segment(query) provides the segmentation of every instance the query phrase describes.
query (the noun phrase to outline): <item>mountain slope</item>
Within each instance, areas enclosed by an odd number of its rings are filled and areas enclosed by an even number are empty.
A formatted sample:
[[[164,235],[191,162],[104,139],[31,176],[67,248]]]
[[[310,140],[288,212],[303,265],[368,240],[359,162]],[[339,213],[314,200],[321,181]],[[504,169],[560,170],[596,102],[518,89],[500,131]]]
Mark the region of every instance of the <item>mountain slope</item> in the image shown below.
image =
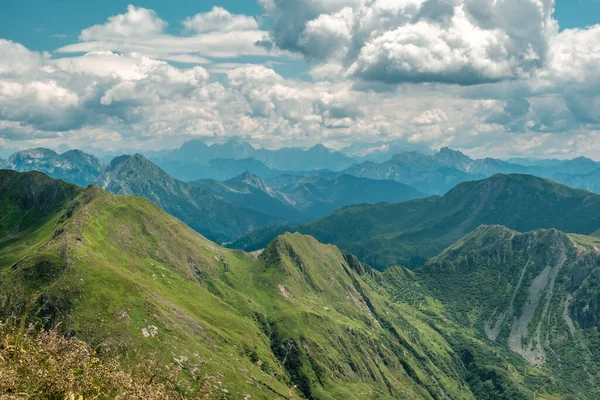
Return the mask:
[[[340,210],[323,219],[299,226],[293,229],[311,235],[323,242],[336,244],[343,250],[355,254],[370,264],[380,268],[401,264],[411,267],[417,266],[481,225],[500,224],[522,232],[542,228],[555,228],[572,233],[591,234],[600,229],[600,196],[582,190],[574,189],[548,180],[526,175],[496,175],[483,180],[460,184],[444,196],[411,201],[405,203],[350,206]],[[244,249],[253,249],[253,242],[265,242],[259,231],[251,233],[252,241],[243,238],[237,243],[244,243]]]
[[[558,173],[554,175],[554,179],[560,182],[570,186],[590,191],[596,193],[600,193],[600,169],[596,169],[596,170],[586,173],[569,174],[565,173]]]
[[[130,368],[151,357],[166,363],[174,360],[193,376],[208,372],[219,376],[225,398],[267,399],[296,397],[317,399],[362,398],[401,399],[431,399],[446,396],[459,399],[474,398],[451,344],[432,327],[420,311],[390,298],[375,280],[377,273],[332,246],[321,245],[310,237],[286,234],[271,243],[259,257],[218,247],[142,198],[111,195],[93,186],[85,190],[53,181],[39,174],[0,173],[0,199],[16,216],[43,211],[46,217],[38,220],[26,230],[17,229],[15,224],[2,224],[1,236],[13,230],[13,242],[0,244],[0,316],[18,316],[31,321],[43,320],[48,326],[58,323],[65,332],[84,340],[104,356],[117,356]],[[508,377],[502,389],[526,393],[530,390]],[[47,204],[44,196],[48,187],[60,189],[55,201]]]
[[[150,200],[165,210],[183,221],[195,230],[214,240],[223,241],[230,241],[253,229],[281,221],[280,219],[249,209],[238,206],[202,188],[176,180],[141,155],[119,157],[112,161],[105,171],[97,180],[97,185],[113,193],[118,194],[142,196]]]
[[[447,305],[447,314],[457,321],[461,321],[475,328],[489,341],[500,344],[518,354],[533,365],[543,366],[566,378],[572,389],[596,398],[600,393],[597,382],[599,362],[597,330],[600,325],[600,312],[598,306],[598,280],[600,256],[600,241],[588,237],[564,234],[555,230],[540,230],[522,234],[497,226],[483,226],[434,258],[425,267],[415,271],[417,281],[428,287],[433,295]]]
[[[21,172],[36,170],[58,179],[83,186],[86,186],[94,182],[96,178],[100,175],[105,166],[100,160],[93,156],[78,150],[72,150],[59,154],[51,150],[42,148],[26,150],[15,153],[9,157],[6,161],[0,164],[0,168],[9,169]]]
[[[191,182],[191,184],[230,201],[234,205],[257,211],[278,218],[282,221],[295,222],[300,222],[308,220],[306,216],[298,212],[293,202],[286,195],[271,188],[258,176],[248,171],[241,175],[223,182],[208,179]]]
[[[0,238],[12,231],[11,242],[0,242],[0,317],[13,316],[59,324],[64,331],[88,342],[102,357],[115,356],[134,371],[144,359],[181,365],[184,380],[209,373],[218,377],[220,398],[397,399],[518,399],[597,398],[594,386],[581,381],[574,369],[566,368],[574,362],[532,364],[500,342],[486,341],[478,323],[471,326],[455,314],[458,301],[440,294],[441,301],[429,295],[439,288],[427,281],[449,277],[448,284],[456,284],[452,270],[427,278],[427,269],[413,273],[397,266],[381,274],[336,248],[299,234],[280,235],[259,255],[219,248],[143,198],[111,195],[93,186],[85,189],[53,180],[41,174],[1,171],[0,176],[0,201],[12,217],[0,226]],[[554,253],[543,254],[547,247],[577,239],[576,253],[567,249],[573,287],[581,287],[581,296],[574,296],[569,315],[576,325],[576,337],[593,334],[593,329],[582,330],[578,324],[595,325],[596,262],[596,240],[551,232],[536,246],[516,246],[528,240],[515,240],[515,261],[531,254],[553,266]],[[503,233],[473,235],[497,243],[473,265],[485,272],[512,268],[501,264],[508,240]],[[467,246],[468,238],[458,244],[466,251],[451,257],[454,250],[447,250],[435,263],[470,261],[468,250],[482,245]],[[576,349],[574,355],[587,354],[586,367],[592,375],[597,369],[596,352]],[[472,308],[473,319],[485,315],[479,306]],[[468,282],[474,275],[457,266]],[[23,225],[27,215],[43,216]],[[556,300],[563,294],[556,289]]]
[[[313,176],[302,178],[290,185],[280,189],[295,205],[299,209],[314,218],[322,218],[335,210],[348,205],[366,203],[371,204],[383,202],[401,202],[426,197],[424,193],[398,182],[387,180],[374,180],[347,175],[334,179],[329,179]]]

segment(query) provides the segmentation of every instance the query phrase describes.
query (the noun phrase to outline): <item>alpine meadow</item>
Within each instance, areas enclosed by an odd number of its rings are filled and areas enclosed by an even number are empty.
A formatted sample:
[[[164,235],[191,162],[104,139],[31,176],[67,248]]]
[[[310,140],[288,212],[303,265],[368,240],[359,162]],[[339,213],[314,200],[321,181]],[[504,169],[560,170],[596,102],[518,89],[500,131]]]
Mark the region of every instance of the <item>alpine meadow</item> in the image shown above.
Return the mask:
[[[0,400],[130,400],[595,400],[600,398],[600,4],[595,0],[228,0],[158,2],[5,0],[0,6]]]

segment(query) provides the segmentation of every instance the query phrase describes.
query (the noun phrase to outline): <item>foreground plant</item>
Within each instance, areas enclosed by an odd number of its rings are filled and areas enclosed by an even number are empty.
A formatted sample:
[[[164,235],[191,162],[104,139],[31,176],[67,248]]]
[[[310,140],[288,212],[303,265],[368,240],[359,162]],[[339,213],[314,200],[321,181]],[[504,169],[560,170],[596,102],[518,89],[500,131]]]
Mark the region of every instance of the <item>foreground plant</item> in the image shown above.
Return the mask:
[[[32,325],[25,329],[20,329],[11,323],[1,323],[0,328],[0,400],[25,399],[79,400],[88,399],[138,399],[142,400],[165,399],[214,399],[224,396],[216,384],[217,380],[214,376],[204,376],[193,384],[185,383],[180,377],[182,372],[180,367],[162,367],[154,366],[155,372],[150,371],[150,367],[145,367],[147,377],[133,375],[121,369],[116,361],[104,361],[84,342],[75,338],[66,337],[57,330],[43,331],[38,330]]]

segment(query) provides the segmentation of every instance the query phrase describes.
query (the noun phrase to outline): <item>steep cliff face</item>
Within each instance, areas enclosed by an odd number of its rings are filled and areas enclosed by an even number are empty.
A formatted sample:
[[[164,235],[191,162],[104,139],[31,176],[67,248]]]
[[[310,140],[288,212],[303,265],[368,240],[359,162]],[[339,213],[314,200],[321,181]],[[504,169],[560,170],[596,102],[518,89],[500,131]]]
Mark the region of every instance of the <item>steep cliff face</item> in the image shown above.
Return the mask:
[[[595,375],[598,371],[596,333],[600,329],[598,307],[598,286],[600,274],[600,241],[589,237],[565,234],[556,230],[540,230],[522,234],[497,226],[482,226],[415,272],[417,279],[448,306],[448,312],[454,319],[478,330],[485,339],[509,349],[523,358],[530,364],[555,370],[577,382],[576,376],[582,371],[574,365],[575,360],[588,375],[578,383],[591,389],[595,384]]]

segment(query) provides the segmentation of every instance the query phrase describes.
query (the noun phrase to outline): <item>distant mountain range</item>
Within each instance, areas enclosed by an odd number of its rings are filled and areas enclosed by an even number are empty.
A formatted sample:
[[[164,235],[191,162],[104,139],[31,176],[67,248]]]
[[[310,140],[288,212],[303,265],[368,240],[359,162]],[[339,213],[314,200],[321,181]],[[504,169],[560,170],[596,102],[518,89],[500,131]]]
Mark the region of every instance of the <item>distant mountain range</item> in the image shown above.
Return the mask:
[[[352,165],[356,160],[336,151],[327,148],[322,145],[318,145],[306,150],[298,148],[285,148],[277,150],[256,149],[250,144],[235,138],[231,138],[223,144],[214,144],[210,146],[199,140],[190,141],[173,151],[160,157],[150,158],[153,162],[162,167],[175,177],[184,180],[195,180],[205,178],[224,180],[236,176],[245,171],[250,171],[265,178],[270,174],[266,170],[285,171],[309,171],[325,169],[340,171]],[[213,161],[218,159],[241,160],[237,163],[229,161],[225,169],[222,161],[215,165]],[[245,163],[244,167],[238,166]]]
[[[178,149],[148,152],[147,158],[177,179],[188,182],[203,179],[225,181],[249,172],[261,177],[273,187],[279,189],[303,178],[313,176],[330,180],[346,175],[377,180],[393,180],[411,186],[422,193],[443,195],[459,183],[488,177],[498,173],[507,174],[528,174],[553,180],[586,190],[599,191],[597,177],[600,173],[600,163],[584,157],[580,157],[570,160],[515,158],[505,161],[491,158],[473,159],[458,151],[446,148],[432,154],[415,151],[402,152],[401,148],[382,144],[381,149],[398,153],[377,153],[390,158],[370,157],[378,161],[360,162],[366,158],[356,155],[352,157],[319,145],[309,149],[287,148],[276,150],[256,149],[252,145],[237,138],[231,138],[226,143],[209,145],[197,140],[187,142]],[[6,161],[0,161],[0,167],[20,171],[39,170],[57,178],[83,185],[91,183],[103,171],[104,163],[95,157],[76,150],[59,154],[47,149],[35,149],[15,153]],[[359,146],[346,149],[350,153],[360,152]]]
[[[220,242],[230,242],[255,229],[274,224],[294,224],[306,222],[325,216],[336,209],[350,204],[373,203],[384,201],[404,201],[427,196],[408,186],[392,181],[376,181],[344,175],[330,180],[316,177],[306,177],[303,172],[293,176],[293,184],[277,189],[270,188],[261,177],[248,171],[242,173],[237,167],[249,168],[253,165],[264,165],[257,161],[225,159],[212,160],[207,167],[224,177],[234,173],[240,174],[223,182],[206,179],[187,183],[176,179],[140,154],[117,157],[107,165],[90,155],[74,150],[69,151],[60,155],[48,149],[37,149],[15,153],[3,166],[20,171],[38,170],[58,179],[84,186],[93,183],[113,193],[145,197],[212,240]]]
[[[378,238],[402,244],[393,250],[385,249],[386,254],[377,254],[377,244],[372,245],[363,237],[358,245],[349,236],[352,230],[333,234],[339,225],[335,217],[348,210],[333,214],[329,234],[323,229],[306,223],[323,217],[345,206],[385,202],[398,203],[426,197],[430,194],[444,194],[459,191],[463,182],[480,180],[495,174],[528,174],[551,179],[591,191],[600,191],[600,163],[582,157],[567,161],[522,159],[523,165],[495,159],[474,160],[460,152],[445,148],[434,154],[411,152],[397,154],[384,163],[366,162],[335,171],[330,169],[299,170],[308,166],[341,168],[354,160],[318,145],[310,150],[295,149],[269,150],[256,149],[247,143],[233,139],[224,144],[208,146],[200,141],[189,142],[177,150],[162,154],[161,162],[171,169],[166,171],[141,155],[117,157],[107,165],[95,157],[77,150],[71,150],[61,154],[42,148],[17,152],[1,163],[0,168],[22,171],[38,170],[58,179],[84,186],[95,183],[114,193],[131,194],[148,198],[201,233],[218,242],[237,241],[236,246],[248,249],[266,245],[273,235],[290,230],[289,226],[310,227],[319,239],[339,244],[344,250],[351,250],[378,267],[399,263],[411,266],[418,265],[468,231],[464,229],[448,235],[429,251],[411,247],[415,240],[405,237],[406,231],[415,228],[402,213],[410,212],[431,223],[434,216],[442,218],[436,211],[424,208],[423,204],[435,203],[435,198],[420,202],[420,208],[415,212],[390,205],[373,208],[363,206],[352,211],[359,220],[375,209],[394,214],[384,217],[387,222],[400,218],[393,230]],[[187,183],[168,174],[179,169],[180,175],[210,177]],[[462,204],[459,196],[451,195],[447,205]],[[483,221],[475,219],[476,223],[504,223],[496,220]],[[555,225],[533,224],[530,229]],[[555,226],[569,232],[577,232],[562,226]]]
[[[325,243],[335,244],[345,251],[351,252],[377,268],[384,268],[394,265],[419,266],[445,248],[481,225],[503,225],[521,232],[544,228],[555,228],[570,233],[595,234],[600,228],[600,196],[583,190],[574,189],[552,181],[528,175],[495,175],[484,180],[462,183],[442,197],[438,196],[396,204],[357,205],[345,207],[322,219],[292,228],[288,227],[268,227],[251,233],[235,242],[231,246],[250,251],[261,247],[274,236],[286,231],[295,231],[310,235]]]

